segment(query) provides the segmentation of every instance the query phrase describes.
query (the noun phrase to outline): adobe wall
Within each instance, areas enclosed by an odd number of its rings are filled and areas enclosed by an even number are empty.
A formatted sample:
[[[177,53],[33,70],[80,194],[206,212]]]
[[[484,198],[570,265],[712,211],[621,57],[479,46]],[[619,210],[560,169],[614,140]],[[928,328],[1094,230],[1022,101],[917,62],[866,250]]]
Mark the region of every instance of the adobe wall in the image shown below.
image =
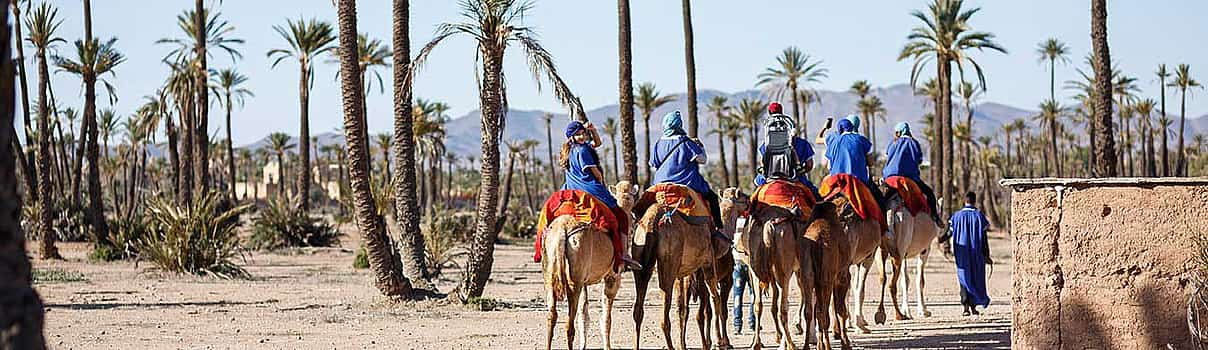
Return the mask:
[[[1051,180],[1008,180],[1003,183],[1014,188],[1011,205],[1015,241],[1013,287],[1013,349],[1165,349],[1169,343],[1177,349],[1193,349],[1186,321],[1187,298],[1192,291],[1190,283],[1191,261],[1197,235],[1208,235],[1208,178],[1135,184],[1125,180],[1078,183],[1074,180]],[[1065,186],[1060,196],[1054,186]]]

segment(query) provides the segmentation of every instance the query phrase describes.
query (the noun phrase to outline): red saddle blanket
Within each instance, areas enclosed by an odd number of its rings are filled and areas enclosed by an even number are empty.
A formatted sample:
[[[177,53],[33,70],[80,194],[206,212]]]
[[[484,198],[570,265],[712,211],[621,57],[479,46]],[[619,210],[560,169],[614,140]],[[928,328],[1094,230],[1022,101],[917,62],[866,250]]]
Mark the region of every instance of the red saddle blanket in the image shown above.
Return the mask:
[[[579,222],[592,224],[596,228],[612,235],[614,254],[614,263],[619,261],[622,247],[621,241],[618,237],[621,225],[614,211],[589,193],[578,190],[561,190],[552,194],[544,204],[538,218],[535,246],[534,262],[541,262],[543,236],[544,232],[550,223],[559,216],[568,215],[572,216]]]
[[[904,205],[913,216],[922,213],[930,214],[931,210],[927,202],[926,196],[919,185],[910,178],[899,176],[891,176],[884,179],[887,186],[895,190],[902,199]]]
[[[823,181],[820,188],[820,193],[823,198],[828,201],[837,195],[842,195],[850,201],[855,211],[862,219],[867,220],[873,217],[879,222],[883,230],[888,228],[886,219],[870,189],[859,179],[849,174],[837,174],[828,176]]]
[[[751,196],[751,201],[752,205],[751,212],[753,213],[757,211],[761,205],[767,205],[791,210],[798,207],[803,216],[807,216],[811,212],[813,207],[816,203],[815,196],[809,188],[799,182],[780,180],[773,180],[757,188]]]
[[[680,213],[689,218],[706,218],[710,217],[708,204],[704,200],[699,193],[686,186],[677,184],[665,183],[661,183],[653,186],[644,193],[639,200],[638,207],[643,211],[650,205],[657,203],[663,205],[674,208]]]

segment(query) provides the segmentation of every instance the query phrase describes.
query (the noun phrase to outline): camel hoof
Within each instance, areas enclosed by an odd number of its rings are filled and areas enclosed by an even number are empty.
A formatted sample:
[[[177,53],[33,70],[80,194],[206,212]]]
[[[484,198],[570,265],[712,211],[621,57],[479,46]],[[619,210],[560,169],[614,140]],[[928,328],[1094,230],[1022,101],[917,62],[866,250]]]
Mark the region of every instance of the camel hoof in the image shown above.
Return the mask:
[[[895,316],[895,320],[901,321],[905,320],[909,320],[912,319],[908,316],[903,314],[898,314]]]
[[[762,350],[763,348],[762,344],[758,343],[754,343],[751,348],[751,349],[756,350]]]
[[[804,330],[801,325],[800,323],[799,323],[795,325],[796,330],[795,331],[795,335],[800,335],[804,334]]]
[[[931,317],[932,315],[930,311],[923,311],[920,318],[922,318]]]
[[[874,320],[877,325],[881,325],[885,324],[886,320],[886,315],[884,311],[877,311],[874,316]]]

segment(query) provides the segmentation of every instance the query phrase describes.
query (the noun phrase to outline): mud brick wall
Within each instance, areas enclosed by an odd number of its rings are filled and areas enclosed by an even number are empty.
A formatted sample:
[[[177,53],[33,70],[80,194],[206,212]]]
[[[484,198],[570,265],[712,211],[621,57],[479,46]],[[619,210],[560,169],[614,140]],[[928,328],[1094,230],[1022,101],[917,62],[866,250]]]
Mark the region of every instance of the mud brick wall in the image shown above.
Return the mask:
[[[1011,205],[1015,263],[1013,279],[1013,349],[1166,349],[1168,343],[1177,349],[1194,349],[1186,319],[1187,300],[1192,290],[1190,279],[1196,236],[1208,234],[1208,181],[1195,181],[1130,184],[1126,181],[1078,183],[1058,180],[1010,180],[1003,183],[1014,188]],[[1059,195],[1055,186],[1064,187]]]

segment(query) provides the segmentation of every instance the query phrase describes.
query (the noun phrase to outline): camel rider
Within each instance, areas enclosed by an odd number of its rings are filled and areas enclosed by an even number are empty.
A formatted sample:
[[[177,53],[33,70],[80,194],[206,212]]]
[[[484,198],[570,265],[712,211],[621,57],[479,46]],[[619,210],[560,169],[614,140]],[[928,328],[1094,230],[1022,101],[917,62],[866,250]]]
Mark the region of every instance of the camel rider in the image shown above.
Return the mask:
[[[852,115],[837,122],[838,132],[827,133],[832,126],[833,118],[828,118],[826,124],[817,137],[814,143],[827,146],[825,156],[830,162],[830,175],[849,174],[859,179],[870,191],[881,208],[885,208],[884,197],[879,188],[872,183],[868,170],[868,164],[872,162],[873,158],[871,142],[865,137],[857,132],[859,125],[859,116]]]
[[[598,155],[595,149],[603,143],[593,124],[573,121],[567,126],[565,134],[569,140],[561,148],[559,164],[565,171],[565,179],[562,190],[580,190],[591,195],[611,209],[618,220],[620,235],[613,239],[618,239],[622,242],[628,242],[629,230],[629,215],[621,208],[605,184]],[[621,258],[628,269],[641,269],[640,264],[631,257],[628,249],[622,249]]]
[[[663,136],[654,144],[649,166],[656,168],[652,184],[669,183],[684,185],[697,192],[708,204],[715,228],[722,227],[718,194],[714,193],[700,172],[700,166],[707,162],[707,155],[700,140],[689,138],[682,127],[682,115],[678,110],[665,115],[662,120]]]
[[[900,176],[908,178],[915,182],[924,193],[933,219],[942,227],[942,222],[939,217],[936,202],[936,198],[932,189],[921,180],[919,166],[923,158],[920,143],[913,137],[910,125],[906,122],[901,122],[894,126],[894,139],[887,149],[887,162],[883,169],[882,173],[885,178],[893,176]]]
[[[816,197],[818,194],[818,188],[810,181],[808,176],[814,165],[813,158],[815,152],[809,142],[803,138],[797,135],[795,129],[791,138],[792,150],[797,159],[798,167],[795,180],[809,188]],[[770,164],[761,164],[761,171],[757,172],[753,181],[756,188],[760,187],[766,183],[767,179],[764,174],[768,168]],[[772,102],[768,108],[769,114],[773,117],[783,117],[788,118],[783,115],[783,108],[780,103]],[[768,144],[766,139],[761,144],[759,148],[759,155],[762,162],[766,162],[765,154]]]

